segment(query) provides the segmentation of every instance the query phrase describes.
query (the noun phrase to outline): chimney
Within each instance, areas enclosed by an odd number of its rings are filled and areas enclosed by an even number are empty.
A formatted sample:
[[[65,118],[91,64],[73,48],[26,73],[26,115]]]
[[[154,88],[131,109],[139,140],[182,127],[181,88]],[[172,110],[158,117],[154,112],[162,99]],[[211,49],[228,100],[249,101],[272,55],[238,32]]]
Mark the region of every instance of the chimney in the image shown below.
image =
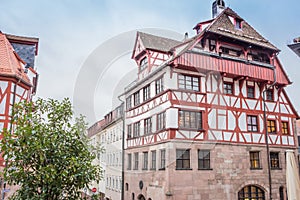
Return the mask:
[[[188,39],[188,32],[186,32],[184,36],[184,41]]]
[[[222,0],[217,0],[213,2],[212,7],[212,17],[215,18],[225,9],[225,2]]]

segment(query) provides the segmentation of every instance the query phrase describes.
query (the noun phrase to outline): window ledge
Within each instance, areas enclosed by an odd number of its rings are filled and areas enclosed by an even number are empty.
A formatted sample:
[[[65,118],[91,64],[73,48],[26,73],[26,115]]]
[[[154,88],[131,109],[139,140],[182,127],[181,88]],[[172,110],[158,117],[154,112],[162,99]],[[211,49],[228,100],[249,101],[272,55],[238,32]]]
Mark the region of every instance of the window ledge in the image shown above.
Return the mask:
[[[214,169],[210,168],[198,168],[199,171],[212,171]]]
[[[278,168],[280,167],[276,168],[272,168],[271,166],[271,170],[282,170],[282,168]]]
[[[259,167],[261,168],[250,168],[250,170],[262,170],[264,168]]]
[[[183,130],[194,131],[201,132],[205,132],[205,130],[203,129],[192,128],[184,127],[179,127],[179,129]]]
[[[176,170],[194,170],[191,168],[176,168]]]

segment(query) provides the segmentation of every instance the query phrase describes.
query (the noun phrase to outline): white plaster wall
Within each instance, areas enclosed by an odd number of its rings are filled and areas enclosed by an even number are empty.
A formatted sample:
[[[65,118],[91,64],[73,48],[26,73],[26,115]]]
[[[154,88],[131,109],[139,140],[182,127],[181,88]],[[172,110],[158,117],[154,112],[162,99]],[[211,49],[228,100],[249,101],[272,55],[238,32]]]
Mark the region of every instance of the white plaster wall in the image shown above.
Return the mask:
[[[206,93],[207,92],[206,89],[206,78],[205,77],[201,77],[200,80],[200,82],[201,92]]]
[[[236,121],[235,117],[232,113],[232,112],[229,111],[228,114],[228,129],[230,130],[234,130],[236,126]]]
[[[170,70],[168,67],[168,72],[166,78],[166,82],[169,84],[167,85],[168,89],[173,89],[177,90],[178,88],[178,74],[173,72],[170,72]],[[171,75],[173,76],[171,77],[170,78],[170,73],[173,73]]]
[[[218,83],[215,77],[212,75],[212,83],[211,81],[212,87],[212,92],[216,92],[216,91],[218,87]],[[223,92],[223,88],[221,88],[222,93]]]
[[[167,110],[166,113],[166,128],[178,128],[178,109],[172,108],[171,108]]]
[[[244,113],[242,113],[241,116],[240,115],[238,122],[239,120],[239,126],[242,132],[243,130],[244,132],[247,131],[247,125],[246,114]]]
[[[212,109],[212,110],[208,115],[208,124],[210,128],[215,129],[217,128],[216,125],[217,127],[216,122],[216,109]]]
[[[234,81],[234,95],[238,95],[239,93],[239,81]]]

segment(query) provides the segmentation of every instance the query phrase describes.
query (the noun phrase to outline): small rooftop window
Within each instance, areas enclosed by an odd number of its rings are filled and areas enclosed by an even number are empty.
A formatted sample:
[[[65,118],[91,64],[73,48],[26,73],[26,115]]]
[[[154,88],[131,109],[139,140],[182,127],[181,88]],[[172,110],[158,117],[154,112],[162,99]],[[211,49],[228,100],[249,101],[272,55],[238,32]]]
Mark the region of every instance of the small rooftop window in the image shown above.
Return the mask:
[[[238,29],[242,29],[242,20],[238,19],[235,19],[235,28]]]
[[[147,67],[148,65],[148,60],[147,56],[143,58],[140,62],[140,69],[141,71]]]

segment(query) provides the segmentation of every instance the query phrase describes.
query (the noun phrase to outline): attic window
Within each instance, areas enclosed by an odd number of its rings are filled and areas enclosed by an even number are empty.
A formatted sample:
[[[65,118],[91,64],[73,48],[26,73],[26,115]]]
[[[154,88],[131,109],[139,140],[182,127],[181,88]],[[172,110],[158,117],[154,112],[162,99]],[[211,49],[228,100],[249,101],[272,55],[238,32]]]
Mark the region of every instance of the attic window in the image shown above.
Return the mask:
[[[242,20],[238,19],[235,19],[235,28],[238,29],[242,29]]]
[[[148,59],[149,58],[145,57],[140,61],[140,71],[145,70],[143,69],[147,68],[148,64]]]

